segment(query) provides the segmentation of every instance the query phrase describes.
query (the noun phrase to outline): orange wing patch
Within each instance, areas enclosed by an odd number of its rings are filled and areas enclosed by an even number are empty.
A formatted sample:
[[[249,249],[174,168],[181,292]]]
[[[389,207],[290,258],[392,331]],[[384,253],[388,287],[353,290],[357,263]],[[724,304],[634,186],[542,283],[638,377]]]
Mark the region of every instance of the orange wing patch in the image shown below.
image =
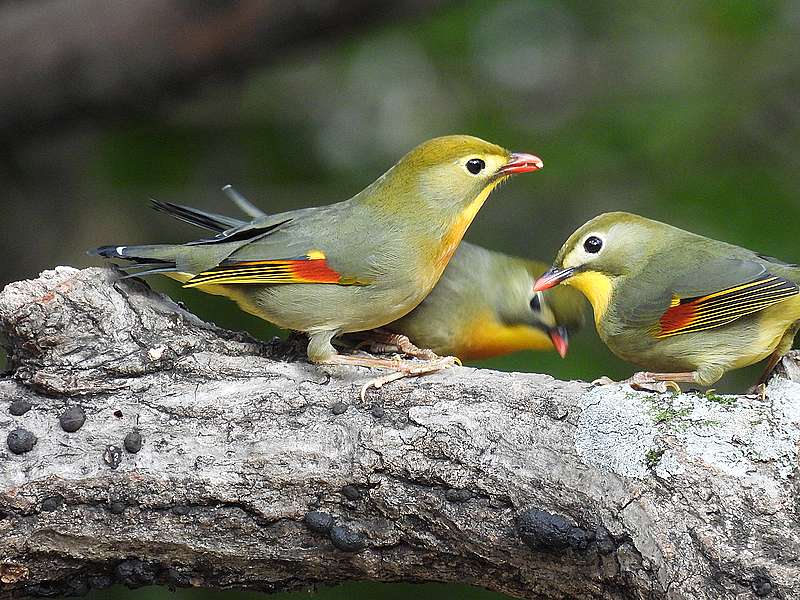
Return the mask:
[[[716,292],[705,296],[685,299],[674,298],[670,306],[661,317],[655,336],[661,338],[715,328],[731,322],[743,316],[757,312],[785,299],[800,293],[797,285],[789,280],[766,273],[764,276],[751,282]]]
[[[298,283],[322,283],[344,285],[365,285],[369,282],[343,276],[328,265],[325,255],[319,251],[311,251],[305,256],[289,259],[235,262],[221,265],[207,271],[201,272],[185,283],[183,287],[195,287],[213,284],[259,284],[264,285]]]

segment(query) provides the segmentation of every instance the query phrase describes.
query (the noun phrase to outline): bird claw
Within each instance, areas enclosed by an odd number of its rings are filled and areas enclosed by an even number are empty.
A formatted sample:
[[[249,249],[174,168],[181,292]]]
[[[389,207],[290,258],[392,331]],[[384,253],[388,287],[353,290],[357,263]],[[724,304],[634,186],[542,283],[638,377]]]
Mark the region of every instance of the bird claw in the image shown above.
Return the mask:
[[[748,395],[752,395],[756,396],[759,400],[763,401],[767,401],[766,387],[766,383],[759,383],[749,388],[746,393]]]
[[[591,385],[596,386],[601,386],[612,385],[618,383],[614,380],[606,376],[602,376],[596,379],[591,382]]]
[[[671,391],[680,394],[681,390],[679,386],[676,382],[672,381],[655,380],[646,373],[635,373],[633,376],[620,382],[615,381],[606,376],[601,377],[592,381],[591,384],[595,386],[600,386],[613,385],[618,383],[630,385],[634,390],[656,392],[654,393],[664,393]]]
[[[400,334],[391,333],[380,331],[369,332],[373,337],[360,342],[356,347],[356,349],[366,348],[370,353],[377,354],[397,353],[427,361],[434,361],[441,358],[430,349],[420,348],[413,344],[407,336]]]
[[[396,371],[395,372],[379,377],[372,378],[363,385],[360,390],[360,398],[363,403],[366,399],[367,392],[370,388],[379,389],[383,387],[386,384],[391,382],[408,376],[404,371]]]
[[[641,391],[646,391],[658,393],[663,393],[670,392],[681,394],[681,388],[675,381],[669,380],[657,379],[649,373],[643,372],[637,372],[624,382],[629,384],[631,388]]]
[[[408,377],[413,377],[420,376],[440,371],[455,365],[461,366],[461,362],[458,358],[450,356],[438,357],[434,360],[430,360],[419,364],[398,361],[397,370],[391,373],[378,377],[373,378],[368,381],[361,387],[360,396],[362,402],[366,400],[366,394],[370,388],[379,389],[391,382]]]
[[[646,381],[640,382],[632,381],[628,381],[628,385],[635,390],[642,391],[647,391],[657,393],[663,393],[672,392],[677,394],[681,394],[681,388],[675,381]]]

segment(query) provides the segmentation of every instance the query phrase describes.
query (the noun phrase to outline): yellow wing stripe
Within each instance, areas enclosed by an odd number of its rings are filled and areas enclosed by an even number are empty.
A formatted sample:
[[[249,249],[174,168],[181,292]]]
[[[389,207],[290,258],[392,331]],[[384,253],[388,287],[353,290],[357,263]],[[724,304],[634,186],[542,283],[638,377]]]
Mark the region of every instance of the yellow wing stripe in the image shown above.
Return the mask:
[[[760,294],[755,294],[751,296],[739,296],[732,298],[725,298],[721,297],[717,300],[711,303],[705,304],[699,304],[696,313],[696,318],[706,318],[721,314],[725,314],[740,311],[746,311],[755,306],[768,305],[782,300],[790,296],[797,294],[797,289],[788,288],[779,288]]]
[[[760,285],[778,279],[776,276],[769,276],[765,279],[757,279],[751,282],[709,294],[702,297],[703,302],[722,296],[727,296],[736,292]]]
[[[366,285],[366,283],[352,277],[344,277],[330,267],[323,252],[317,250],[313,250],[304,256],[295,258],[278,260],[246,261],[221,265],[207,271],[201,272],[185,283],[183,287],[194,287],[215,284],[261,284],[265,285],[301,283],[322,283],[344,285]]]
[[[660,335],[657,337],[670,337],[668,336],[699,330],[698,328],[706,329],[716,327],[728,323],[748,314],[754,313],[796,294],[787,294],[782,297],[765,302],[753,303],[739,307],[734,307],[727,310],[722,310],[710,313],[706,313],[697,317],[691,319],[681,330]]]
[[[663,338],[681,334],[706,330],[727,324],[743,316],[757,312],[799,293],[798,286],[792,282],[783,278],[768,274],[760,279],[697,298],[679,299],[674,298],[669,307],[661,318],[658,327],[654,333],[656,337]]]

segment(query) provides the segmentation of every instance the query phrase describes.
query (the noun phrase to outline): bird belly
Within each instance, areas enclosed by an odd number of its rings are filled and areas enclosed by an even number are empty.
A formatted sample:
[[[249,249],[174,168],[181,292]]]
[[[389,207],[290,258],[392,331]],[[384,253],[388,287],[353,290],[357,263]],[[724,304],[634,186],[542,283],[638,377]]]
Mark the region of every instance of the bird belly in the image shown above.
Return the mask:
[[[750,352],[744,352],[732,365],[732,369],[748,366],[764,359],[774,352],[786,332],[800,317],[800,296],[794,296],[784,301],[774,304],[756,315],[758,327],[754,334],[752,343],[750,347]]]
[[[409,312],[421,299],[418,293],[408,295],[399,290],[388,290],[375,286],[349,286],[318,284],[286,284],[269,286],[223,286],[229,288],[224,294],[237,302],[242,309],[283,328],[304,332],[322,331],[351,332],[367,330],[383,326]]]

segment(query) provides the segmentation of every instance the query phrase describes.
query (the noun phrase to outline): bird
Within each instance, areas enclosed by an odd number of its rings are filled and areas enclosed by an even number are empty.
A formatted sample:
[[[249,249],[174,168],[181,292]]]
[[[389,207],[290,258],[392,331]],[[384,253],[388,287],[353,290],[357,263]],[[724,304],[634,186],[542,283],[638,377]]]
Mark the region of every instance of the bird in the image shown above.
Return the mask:
[[[560,248],[552,268],[537,280],[533,289],[540,292],[562,283],[580,290],[592,304],[597,332],[609,349],[622,359],[648,370],[635,374],[628,382],[639,385],[684,382],[706,387],[714,384],[727,372],[768,359],[756,386],[762,386],[781,357],[790,349],[800,322],[800,267],[723,241],[718,241],[631,213],[611,212],[597,216],[577,229]]]
[[[433,361],[440,355],[452,355],[461,360],[483,359],[523,350],[549,350],[555,348],[562,358],[566,356],[570,334],[581,328],[584,322],[584,301],[580,292],[564,287],[545,292],[532,292],[531,287],[536,278],[547,269],[546,263],[511,256],[462,241],[434,289],[417,307],[404,317],[379,329],[344,337],[344,345],[352,347],[367,347],[373,352],[393,352]],[[186,207],[173,207],[167,212],[190,223],[219,232],[230,226],[245,224],[235,219]],[[268,214],[253,204],[229,184],[221,189],[250,219],[263,218]],[[155,202],[154,208],[165,210],[164,204]],[[185,214],[193,214],[194,218],[186,218]]]
[[[538,171],[544,166],[540,158],[527,153],[512,153],[497,145],[472,136],[454,135],[430,139],[410,151],[385,173],[355,196],[338,203],[261,216],[245,222],[171,203],[154,201],[155,207],[184,220],[218,231],[216,235],[182,244],[130,245],[105,245],[89,253],[135,263],[127,272],[137,275],[163,274],[179,280],[187,287],[233,299],[241,309],[283,328],[308,334],[307,358],[317,364],[375,367],[418,374],[421,368],[385,358],[338,353],[331,341],[343,333],[374,329],[400,318],[422,301],[438,281],[464,234],[491,192],[513,174]]]
[[[532,292],[533,282],[548,268],[546,263],[511,256],[462,241],[439,281],[427,297],[411,312],[374,333],[372,351],[395,351],[416,356],[419,349],[429,350],[438,355],[451,355],[463,360],[483,359],[523,350],[556,350],[563,358],[567,354],[569,335],[583,326],[585,301],[579,292],[564,287],[542,292]],[[425,358],[424,350],[418,356]]]

